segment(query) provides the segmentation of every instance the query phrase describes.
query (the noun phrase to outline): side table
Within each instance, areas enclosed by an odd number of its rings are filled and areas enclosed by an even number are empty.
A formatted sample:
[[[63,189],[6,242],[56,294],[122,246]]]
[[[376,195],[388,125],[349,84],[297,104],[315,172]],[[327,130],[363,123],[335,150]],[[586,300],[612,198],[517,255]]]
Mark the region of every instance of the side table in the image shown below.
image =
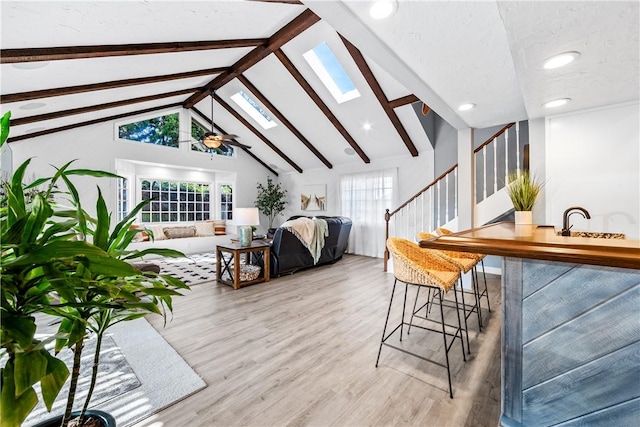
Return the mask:
[[[245,286],[261,282],[268,282],[270,279],[270,245],[265,242],[256,240],[251,242],[250,246],[242,246],[236,242],[216,246],[216,281],[232,286],[235,289]],[[245,253],[245,261],[247,265],[259,263],[262,260],[263,267],[259,277],[253,280],[241,281],[240,276],[241,255]],[[226,272],[231,279],[222,278]],[[225,258],[223,253],[231,254],[231,257]],[[255,260],[253,263],[252,258]]]

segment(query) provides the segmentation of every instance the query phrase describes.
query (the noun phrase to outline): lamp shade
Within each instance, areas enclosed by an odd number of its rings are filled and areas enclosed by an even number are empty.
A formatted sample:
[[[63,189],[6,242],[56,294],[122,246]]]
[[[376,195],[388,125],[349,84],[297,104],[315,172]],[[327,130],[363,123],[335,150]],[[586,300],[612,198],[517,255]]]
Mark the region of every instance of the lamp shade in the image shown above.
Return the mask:
[[[258,208],[235,208],[233,212],[233,224],[237,226],[255,226],[260,224],[259,219],[259,213]]]

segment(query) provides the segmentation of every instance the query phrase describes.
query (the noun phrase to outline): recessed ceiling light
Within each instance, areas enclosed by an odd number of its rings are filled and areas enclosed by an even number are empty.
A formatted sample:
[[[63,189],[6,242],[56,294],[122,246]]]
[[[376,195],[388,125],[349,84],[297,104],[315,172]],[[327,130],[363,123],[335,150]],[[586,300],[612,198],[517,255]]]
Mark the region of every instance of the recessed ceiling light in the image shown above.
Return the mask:
[[[373,126],[369,123],[368,122],[364,123],[362,127],[366,131],[370,130],[372,127]]]
[[[572,62],[580,56],[580,52],[571,51],[573,52],[567,52],[556,55],[546,60],[543,65],[544,69],[553,69],[561,67],[566,65]]]
[[[569,98],[561,98],[544,103],[543,106],[546,108],[553,108],[558,107],[564,105],[572,99]]]
[[[348,147],[344,149],[344,152],[348,155],[353,155],[355,154],[355,150],[352,148]]]
[[[13,68],[24,70],[28,70],[41,68],[45,67],[49,65],[49,61],[39,61],[37,62],[27,62],[15,63],[11,64]]]
[[[19,109],[24,110],[31,110],[41,108],[45,106],[46,104],[42,102],[33,102],[35,103],[31,103],[25,104],[19,107]]]
[[[371,5],[369,9],[370,16],[374,19],[378,19],[377,20],[386,18],[392,15],[397,9],[397,5],[396,0],[375,0]]]
[[[458,109],[460,111],[465,111],[473,109],[475,106],[475,104],[471,103],[467,103],[459,106]]]

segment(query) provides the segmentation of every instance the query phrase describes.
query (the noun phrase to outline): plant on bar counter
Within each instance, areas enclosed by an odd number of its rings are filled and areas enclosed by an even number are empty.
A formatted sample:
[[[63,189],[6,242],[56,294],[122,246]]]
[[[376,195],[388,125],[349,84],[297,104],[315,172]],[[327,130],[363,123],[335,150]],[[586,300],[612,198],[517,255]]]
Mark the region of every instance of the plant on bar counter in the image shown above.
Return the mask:
[[[525,169],[524,171],[514,172],[509,174],[509,183],[507,187],[507,191],[510,198],[516,211],[531,211],[543,186],[543,183],[539,183],[534,175]]]
[[[93,332],[96,336],[96,350],[88,395],[78,416],[77,426],[85,425],[85,415],[96,383],[102,338],[107,328],[117,323],[138,318],[150,312],[166,316],[172,309],[172,297],[180,294],[177,289],[189,289],[183,282],[171,276],[140,271],[128,261],[152,253],[168,256],[185,256],[180,252],[167,249],[151,249],[144,251],[126,251],[127,246],[141,229],[129,229],[144,201],[110,231],[110,217],[99,187],[95,218],[91,217],[82,206],[79,194],[71,179],[75,176],[102,177],[118,177],[110,172],[71,168],[72,161],[57,169],[53,176],[39,179],[27,185],[22,182],[31,158],[16,169],[10,181],[4,184],[5,196],[0,202],[1,301],[0,347],[6,356],[1,374],[2,388],[0,396],[0,427],[19,427],[40,400],[33,386],[40,384],[42,400],[49,411],[66,381],[70,378],[70,386],[62,425],[69,425],[80,373],[80,362],[85,340]],[[38,323],[47,320],[47,314],[59,322],[57,334],[41,339],[36,337]],[[71,375],[65,364],[50,352],[47,345],[55,341],[55,355],[65,347],[72,349],[74,357]],[[2,120],[2,145],[7,140],[9,124],[8,112]]]

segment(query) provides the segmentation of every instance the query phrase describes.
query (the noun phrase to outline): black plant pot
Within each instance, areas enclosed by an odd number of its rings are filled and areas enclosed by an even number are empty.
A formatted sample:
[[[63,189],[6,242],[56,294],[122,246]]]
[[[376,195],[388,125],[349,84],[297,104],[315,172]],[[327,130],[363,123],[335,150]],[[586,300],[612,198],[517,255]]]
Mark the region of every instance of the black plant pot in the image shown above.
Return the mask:
[[[268,228],[267,234],[267,238],[273,238],[277,229],[278,228]]]
[[[85,418],[96,418],[100,420],[105,427],[116,427],[116,422],[114,417],[110,414],[106,412],[98,410],[87,410],[85,414]],[[59,427],[61,424],[63,416],[60,415],[41,422],[33,426],[35,427]],[[80,411],[75,411],[71,413],[72,419],[77,416],[80,415]]]

